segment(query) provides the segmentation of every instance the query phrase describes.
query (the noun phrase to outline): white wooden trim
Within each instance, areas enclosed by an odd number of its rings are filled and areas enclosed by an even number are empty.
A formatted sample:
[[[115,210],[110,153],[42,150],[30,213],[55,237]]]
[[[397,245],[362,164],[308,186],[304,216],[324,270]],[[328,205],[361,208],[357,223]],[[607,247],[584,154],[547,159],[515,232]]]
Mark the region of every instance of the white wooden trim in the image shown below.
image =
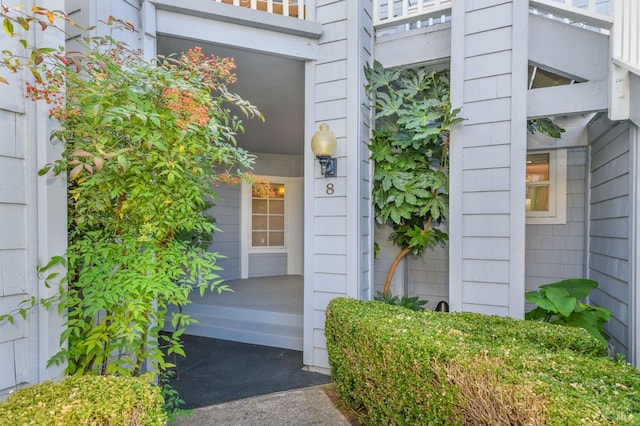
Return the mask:
[[[509,267],[509,316],[516,318],[523,318],[525,306],[524,294],[525,290],[525,229],[526,225],[524,208],[525,202],[525,169],[527,150],[527,91],[522,89],[527,87],[528,72],[527,68],[528,58],[528,29],[529,9],[527,3],[517,0],[512,0],[512,7],[513,13],[512,26],[511,109],[510,175],[511,179],[509,217],[510,224],[509,241],[510,246]]]
[[[151,60],[157,56],[156,16],[156,10],[154,5],[148,1],[143,1],[141,8],[141,20],[142,24],[141,33],[141,39],[140,43],[145,60]]]
[[[566,205],[567,195],[566,189],[567,183],[567,149],[559,149],[547,151],[535,151],[535,153],[549,153],[550,172],[549,181],[549,212],[538,212],[530,211],[526,213],[526,224],[566,224],[566,213],[567,209]]]
[[[454,126],[451,133],[450,154],[450,182],[449,249],[449,302],[451,311],[462,311],[462,293],[463,289],[461,264],[462,258],[463,234],[462,230],[463,220],[462,209],[463,179],[463,145],[465,130],[464,121]],[[457,2],[452,5],[451,40],[451,103],[453,108],[461,108],[464,104],[464,47],[465,19],[464,3]],[[464,111],[460,114],[464,117]]]
[[[347,88],[347,110],[354,114],[347,113],[346,119],[346,140],[338,142],[346,145],[346,167],[338,170],[338,174],[347,178],[341,181],[346,185],[346,226],[347,232],[346,267],[347,287],[346,292],[348,297],[359,299],[359,289],[361,266],[361,260],[360,207],[361,203],[360,196],[360,145],[361,141],[360,122],[360,110],[361,100],[359,96],[362,69],[360,59],[362,54],[360,48],[360,37],[361,27],[360,16],[361,1],[347,1],[347,19],[349,23],[347,27],[347,40],[351,41],[349,55],[353,55],[353,60],[348,61],[346,78],[348,83]]]
[[[630,202],[630,250],[629,254],[630,264],[630,281],[628,286],[630,293],[630,302],[629,349],[630,362],[637,367],[640,365],[640,291],[640,266],[639,262],[640,256],[640,150],[638,145],[640,142],[640,132],[637,126],[632,125],[630,128],[630,171],[631,175]]]
[[[285,217],[288,218],[285,223],[285,232],[286,244],[288,248],[287,263],[287,275],[302,275],[303,271],[304,224],[304,178],[299,177],[288,179],[289,183],[285,195]],[[293,214],[288,214],[288,212],[293,212]]]
[[[251,232],[250,228],[246,224],[251,224],[251,210],[246,206],[247,200],[250,204],[251,192],[251,186],[242,181],[241,186],[240,211],[240,278],[245,279],[249,278],[248,253],[250,244]]]
[[[30,177],[31,199],[30,216],[37,221],[37,230],[31,234],[37,237],[36,241],[29,241],[31,248],[27,264],[45,264],[54,256],[64,255],[67,247],[66,181],[64,176],[54,177],[50,175],[46,177],[37,177],[37,171],[42,165],[53,162],[60,157],[63,147],[61,143],[49,143],[49,136],[58,125],[48,118],[48,106],[41,101],[28,106],[26,131],[23,142],[29,141],[28,166],[26,171]],[[63,330],[64,316],[58,316],[56,308],[48,310],[38,305],[37,310],[37,336],[32,336],[37,338],[37,352],[38,358],[32,361],[37,362],[38,382],[63,376],[64,365],[47,367],[47,361],[60,350],[59,337]],[[35,31],[35,45],[42,47],[56,47],[65,43],[64,35],[54,31]],[[37,278],[35,272],[30,272],[30,277],[38,284],[37,299],[49,297],[57,293],[57,287],[47,288],[43,281]],[[63,0],[48,1],[38,0],[34,4],[48,8],[64,10]]]
[[[630,115],[630,81],[629,70],[626,66],[630,64],[620,61],[623,49],[624,25],[624,12],[623,1],[618,0],[613,2],[613,24],[611,34],[609,39],[611,60],[609,64],[608,97],[608,117],[612,120],[621,120],[628,119]]]
[[[315,318],[314,305],[315,280],[314,253],[315,216],[314,218],[315,198],[314,190],[315,186],[314,178],[315,166],[315,158],[310,147],[310,141],[315,131],[315,61],[305,61],[305,84],[304,145],[304,218],[304,232],[305,238],[303,243],[304,249],[303,264],[304,285],[303,308],[303,365],[314,366],[314,346],[313,335]],[[315,15],[315,8],[311,8],[314,15]]]

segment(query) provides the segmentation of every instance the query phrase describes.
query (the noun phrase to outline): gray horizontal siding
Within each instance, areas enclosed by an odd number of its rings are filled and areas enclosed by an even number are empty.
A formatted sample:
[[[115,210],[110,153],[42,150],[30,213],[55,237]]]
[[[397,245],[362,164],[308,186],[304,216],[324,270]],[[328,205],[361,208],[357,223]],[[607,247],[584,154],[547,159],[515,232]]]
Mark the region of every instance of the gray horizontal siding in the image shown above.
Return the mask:
[[[224,269],[219,273],[224,280],[240,279],[240,192],[240,186],[230,186],[222,185],[215,188],[216,193],[219,195],[220,199],[216,201],[214,206],[211,211],[216,220],[216,226],[222,231],[214,232],[213,241],[209,248],[209,252],[217,252],[227,257],[218,260],[218,265]]]
[[[287,275],[287,253],[267,253],[263,254],[253,253],[249,255],[249,278],[273,276]]]
[[[629,151],[630,137],[628,124],[618,124],[599,134],[596,140],[591,140],[589,252],[588,276],[599,282],[599,288],[594,291],[590,298],[591,302],[609,309],[614,312],[614,316],[609,323],[605,324],[605,330],[611,337],[611,342],[618,351],[628,356],[630,317],[629,313],[630,281],[630,243],[629,239],[630,225],[629,210],[631,181]],[[595,127],[607,127],[604,116]]]

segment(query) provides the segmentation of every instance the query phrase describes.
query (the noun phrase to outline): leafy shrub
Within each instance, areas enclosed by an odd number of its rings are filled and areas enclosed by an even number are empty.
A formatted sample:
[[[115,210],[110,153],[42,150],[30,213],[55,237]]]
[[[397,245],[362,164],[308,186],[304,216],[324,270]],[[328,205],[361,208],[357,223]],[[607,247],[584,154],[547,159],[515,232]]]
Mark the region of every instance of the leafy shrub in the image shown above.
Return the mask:
[[[401,297],[392,295],[391,291],[383,292],[378,291],[374,299],[382,302],[387,304],[400,306],[409,309],[417,311],[425,309],[424,306],[429,302],[425,300],[420,300],[418,296],[409,296],[405,295]]]
[[[527,302],[534,304],[536,308],[525,314],[525,319],[534,320],[541,320],[550,323],[584,328],[597,339],[606,344],[605,336],[602,331],[603,324],[609,320],[612,313],[607,309],[578,302],[587,297],[592,290],[598,286],[597,281],[581,278],[568,279],[553,283],[540,286],[539,290],[525,293],[525,298]]]
[[[605,425],[640,424],[640,373],[627,363],[618,363],[605,357],[606,346],[579,328],[559,327],[553,324],[469,313],[454,313],[445,315],[427,310],[418,312],[380,303],[337,298],[328,305],[325,331],[333,381],[344,401],[353,408],[365,408],[366,414],[362,421],[366,424],[389,424],[535,425],[540,424],[564,425],[595,424]]]
[[[71,376],[57,383],[49,382],[23,388],[11,394],[5,402],[0,404],[0,424],[17,426],[24,425],[46,425],[50,426],[89,425],[118,426],[123,425],[166,425],[166,416],[162,409],[163,401],[159,387],[153,385],[144,377],[135,378],[110,376],[93,376]]]
[[[194,319],[169,307],[190,304],[189,294],[196,289],[200,292],[229,290],[219,277],[221,254],[207,251],[204,243],[218,228],[207,210],[217,197],[215,184],[241,178],[251,167],[254,157],[238,146],[234,137],[244,129],[238,113],[263,118],[256,108],[228,89],[236,81],[234,60],[205,55],[200,48],[152,61],[110,36],[90,37],[90,32],[80,29],[87,36],[74,39],[81,47],[80,51],[38,49],[13,28],[55,27],[56,22],[74,25],[64,13],[43,8],[1,7],[5,33],[23,45],[32,61],[18,62],[10,51],[0,52],[0,68],[28,68],[36,79],[26,85],[26,97],[49,109],[49,115],[60,125],[49,137],[65,146],[61,157],[40,169],[39,175],[58,175],[67,177],[68,248],[64,256],[55,256],[37,271],[47,287],[53,287],[50,297],[37,300],[33,296],[21,302],[13,312],[0,314],[0,321],[14,322],[14,315],[24,316],[38,301],[46,308],[55,308],[66,319],[60,339],[61,350],[49,360],[49,365],[65,365],[67,374],[105,374],[139,376],[145,364],[157,375],[172,366],[163,355],[184,354],[180,336]],[[110,17],[104,24],[109,32],[133,31],[132,25]],[[166,327],[175,333],[159,334]]]

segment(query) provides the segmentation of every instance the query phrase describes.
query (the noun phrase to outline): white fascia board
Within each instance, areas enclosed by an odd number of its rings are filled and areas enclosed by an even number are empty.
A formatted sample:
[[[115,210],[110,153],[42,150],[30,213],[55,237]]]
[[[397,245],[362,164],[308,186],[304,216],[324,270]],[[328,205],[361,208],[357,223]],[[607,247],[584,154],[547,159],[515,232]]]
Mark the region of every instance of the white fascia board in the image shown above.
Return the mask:
[[[375,58],[386,68],[405,66],[416,66],[424,64],[447,64],[442,68],[447,68],[451,54],[451,23],[444,23],[415,30],[380,37],[375,40]]]
[[[189,15],[167,10],[157,10],[156,30],[158,34],[192,40],[196,40],[240,48],[247,50],[278,55],[295,59],[313,60],[317,58],[317,45],[316,40],[286,33],[277,32],[246,25],[222,21],[213,21],[208,18]],[[257,12],[268,16],[266,12]]]
[[[175,12],[187,16],[193,16],[223,22],[238,24],[250,27],[275,31],[315,39],[319,39],[322,32],[322,24],[313,21],[294,18],[227,4],[214,2],[210,0],[181,0],[178,6],[174,0],[149,0],[158,10]],[[179,25],[175,21],[173,25]]]
[[[528,91],[527,102],[527,117],[531,119],[551,116],[581,114],[593,112],[604,111],[608,108],[608,82],[603,80],[562,86],[534,89]]]

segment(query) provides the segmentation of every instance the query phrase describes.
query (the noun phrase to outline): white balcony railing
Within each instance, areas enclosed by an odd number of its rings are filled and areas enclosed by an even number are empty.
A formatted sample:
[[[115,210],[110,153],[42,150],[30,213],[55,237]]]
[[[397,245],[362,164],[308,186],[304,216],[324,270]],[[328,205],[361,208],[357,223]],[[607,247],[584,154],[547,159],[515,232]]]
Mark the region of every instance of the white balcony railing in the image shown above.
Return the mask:
[[[450,16],[451,12],[452,0],[374,0],[374,25],[377,30],[390,27],[424,22],[428,24],[434,21],[444,21],[446,16]]]
[[[614,24],[611,33],[612,59],[615,64],[624,68],[640,76],[640,5],[638,0],[614,0],[613,20]]]
[[[305,0],[213,0],[213,1],[252,9],[285,16],[289,16],[301,19],[305,19]]]
[[[451,14],[452,0],[374,0],[374,25],[377,31],[391,27],[409,29],[449,21]],[[529,4],[533,13],[546,16],[553,19],[561,20],[567,23],[583,26],[598,30],[607,31],[611,25],[611,1],[619,1],[617,0],[531,0]],[[639,0],[626,0],[626,2],[636,4]]]
[[[607,34],[612,24],[611,9],[611,3],[618,0],[531,0],[529,3],[531,12],[540,15],[569,24],[605,33]]]

